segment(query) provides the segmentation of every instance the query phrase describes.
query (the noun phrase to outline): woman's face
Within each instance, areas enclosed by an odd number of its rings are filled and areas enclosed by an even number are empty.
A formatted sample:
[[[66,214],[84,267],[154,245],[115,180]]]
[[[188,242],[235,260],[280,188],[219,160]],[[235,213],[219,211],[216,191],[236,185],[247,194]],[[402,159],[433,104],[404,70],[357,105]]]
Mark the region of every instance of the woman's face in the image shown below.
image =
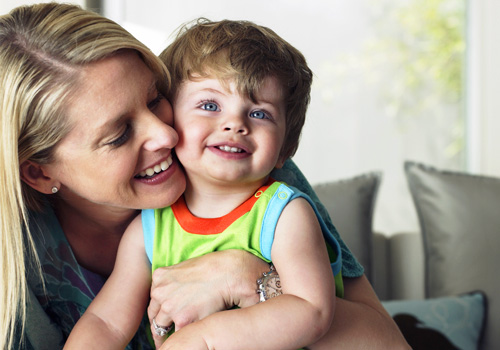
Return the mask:
[[[186,188],[184,176],[176,160],[172,160],[172,148],[177,144],[178,136],[171,126],[173,120],[171,104],[157,91],[155,76],[135,52],[124,52],[89,65],[84,68],[78,82],[79,86],[67,110],[72,129],[57,147],[55,154],[55,161],[46,167],[52,178],[60,184],[59,196],[69,204],[83,205],[92,203],[130,209],[163,207],[172,204]]]

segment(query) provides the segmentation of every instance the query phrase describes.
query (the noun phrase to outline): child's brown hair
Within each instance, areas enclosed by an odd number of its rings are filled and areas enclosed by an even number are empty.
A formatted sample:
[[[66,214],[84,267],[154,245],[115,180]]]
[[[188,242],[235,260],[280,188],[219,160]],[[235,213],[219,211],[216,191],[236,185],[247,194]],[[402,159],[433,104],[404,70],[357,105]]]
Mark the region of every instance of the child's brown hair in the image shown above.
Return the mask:
[[[297,149],[301,132],[305,119],[306,110],[310,100],[310,93],[313,75],[300,51],[295,48],[270,29],[248,21],[239,21],[225,20],[214,22],[201,18],[190,25],[185,25],[180,29],[176,38],[160,55],[160,59],[165,63],[171,75],[171,87],[168,98],[173,101],[179,87],[187,79],[193,80],[197,77],[214,77],[226,83],[230,80],[234,81],[239,93],[255,101],[255,93],[259,90],[264,79],[270,76],[276,77],[282,86],[284,101],[286,108],[286,131],[284,144],[279,157],[284,160],[294,155]]]

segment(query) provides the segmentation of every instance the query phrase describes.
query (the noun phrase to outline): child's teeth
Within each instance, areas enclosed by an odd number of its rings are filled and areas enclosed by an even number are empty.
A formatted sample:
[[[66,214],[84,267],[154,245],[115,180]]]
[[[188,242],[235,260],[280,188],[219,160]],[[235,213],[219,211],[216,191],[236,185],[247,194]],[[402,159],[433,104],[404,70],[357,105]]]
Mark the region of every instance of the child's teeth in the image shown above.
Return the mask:
[[[169,165],[167,161],[167,160],[163,161],[162,161],[160,165],[161,166],[161,170],[165,170],[168,169]]]
[[[236,147],[224,146],[220,146],[219,148],[224,151],[234,153],[242,152],[241,151],[240,149]]]
[[[146,170],[146,175],[151,176],[154,174],[154,170],[153,168],[149,168],[147,169]]]

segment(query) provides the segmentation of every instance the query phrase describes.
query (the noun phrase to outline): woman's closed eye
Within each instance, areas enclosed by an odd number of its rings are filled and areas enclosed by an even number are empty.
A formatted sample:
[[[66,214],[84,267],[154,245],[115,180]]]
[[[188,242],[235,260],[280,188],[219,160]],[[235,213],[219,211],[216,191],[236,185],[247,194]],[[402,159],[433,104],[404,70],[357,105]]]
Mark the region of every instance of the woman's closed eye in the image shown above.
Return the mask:
[[[152,110],[153,111],[160,103],[163,98],[164,100],[164,96],[160,93],[158,93],[156,97],[151,101],[147,104],[148,109]]]
[[[132,129],[130,124],[126,124],[126,126],[124,132],[118,137],[110,142],[107,143],[107,145],[114,147],[118,147],[126,143],[130,137],[131,131]]]

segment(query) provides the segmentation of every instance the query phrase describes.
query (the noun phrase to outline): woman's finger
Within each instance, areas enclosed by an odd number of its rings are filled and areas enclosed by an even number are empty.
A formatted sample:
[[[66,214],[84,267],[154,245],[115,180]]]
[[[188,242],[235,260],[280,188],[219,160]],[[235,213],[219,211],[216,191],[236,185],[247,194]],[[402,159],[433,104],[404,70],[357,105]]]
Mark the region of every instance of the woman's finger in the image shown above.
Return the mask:
[[[171,323],[168,325],[166,325],[158,324],[155,317],[154,316],[151,323],[153,327],[153,329],[152,329],[157,336],[162,337],[170,333],[171,330],[173,329],[174,325],[175,324]]]

